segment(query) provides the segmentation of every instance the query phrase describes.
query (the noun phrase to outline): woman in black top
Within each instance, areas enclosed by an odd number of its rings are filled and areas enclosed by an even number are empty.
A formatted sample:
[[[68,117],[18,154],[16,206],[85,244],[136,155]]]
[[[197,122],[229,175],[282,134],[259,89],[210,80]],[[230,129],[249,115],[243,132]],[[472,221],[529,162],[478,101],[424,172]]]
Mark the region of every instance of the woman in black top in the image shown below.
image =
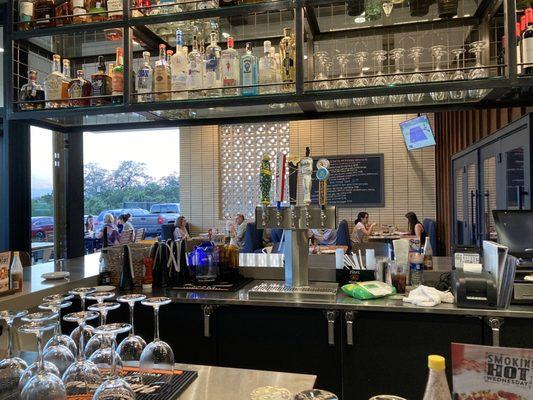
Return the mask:
[[[421,246],[424,246],[427,234],[424,229],[422,223],[418,219],[417,215],[413,212],[409,212],[404,216],[408,219],[408,224],[409,234],[418,238],[419,238]]]

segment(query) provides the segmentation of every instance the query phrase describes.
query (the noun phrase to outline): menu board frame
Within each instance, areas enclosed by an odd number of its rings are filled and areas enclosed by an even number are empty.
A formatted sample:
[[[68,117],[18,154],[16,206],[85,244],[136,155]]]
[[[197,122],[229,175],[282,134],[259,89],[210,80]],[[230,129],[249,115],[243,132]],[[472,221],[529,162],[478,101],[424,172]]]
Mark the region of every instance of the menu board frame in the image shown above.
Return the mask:
[[[354,208],[359,207],[363,208],[368,207],[385,207],[384,162],[384,153],[372,153],[370,154],[352,154],[329,156],[313,156],[314,162],[314,171],[316,171],[316,163],[319,159],[324,158],[328,159],[330,161],[341,159],[352,159],[354,160],[359,159],[378,158],[379,164],[379,169],[378,173],[379,179],[379,193],[380,191],[379,201],[375,202],[357,203],[352,202],[350,203],[341,203],[341,204],[331,201],[331,197],[328,193],[328,205],[334,205],[339,208]],[[314,202],[318,197],[318,182],[313,175],[313,184],[311,194]],[[335,173],[332,167],[330,170],[330,178]]]

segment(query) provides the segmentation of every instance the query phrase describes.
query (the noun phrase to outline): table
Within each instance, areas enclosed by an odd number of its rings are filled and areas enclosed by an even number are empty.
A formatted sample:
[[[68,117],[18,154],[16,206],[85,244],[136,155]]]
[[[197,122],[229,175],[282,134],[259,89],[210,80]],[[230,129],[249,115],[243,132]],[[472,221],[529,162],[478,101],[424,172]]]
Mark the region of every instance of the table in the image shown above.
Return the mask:
[[[47,262],[50,260],[54,247],[54,242],[32,242],[31,245],[32,257],[35,263],[39,257],[40,258],[42,258],[42,262]],[[42,252],[42,256],[40,257],[37,254],[38,252]]]
[[[397,240],[402,238],[403,236],[399,234],[391,234],[393,235],[387,234],[388,235],[380,234],[375,234],[377,235],[372,235],[368,236],[368,240],[371,241],[379,241],[392,242],[393,240]]]

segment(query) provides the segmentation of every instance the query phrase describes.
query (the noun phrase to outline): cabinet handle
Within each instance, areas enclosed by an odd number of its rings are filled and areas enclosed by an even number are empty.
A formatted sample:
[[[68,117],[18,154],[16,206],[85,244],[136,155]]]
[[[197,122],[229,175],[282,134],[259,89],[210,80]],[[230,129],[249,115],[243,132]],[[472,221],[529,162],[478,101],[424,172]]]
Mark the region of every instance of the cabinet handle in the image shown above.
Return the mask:
[[[346,328],[347,346],[353,346],[354,342],[353,337],[353,326],[355,314],[353,311],[347,311],[346,313],[345,311]]]
[[[335,321],[337,316],[337,312],[333,310],[330,310],[326,312],[326,316],[328,325],[328,345],[330,346],[334,346],[335,344],[334,331]]]
[[[204,337],[208,338],[211,336],[210,333],[210,317],[213,313],[215,309],[215,305],[203,305],[202,307],[204,318]]]
[[[492,345],[498,347],[500,346],[500,329],[504,322],[504,318],[490,317],[487,322],[492,331]]]

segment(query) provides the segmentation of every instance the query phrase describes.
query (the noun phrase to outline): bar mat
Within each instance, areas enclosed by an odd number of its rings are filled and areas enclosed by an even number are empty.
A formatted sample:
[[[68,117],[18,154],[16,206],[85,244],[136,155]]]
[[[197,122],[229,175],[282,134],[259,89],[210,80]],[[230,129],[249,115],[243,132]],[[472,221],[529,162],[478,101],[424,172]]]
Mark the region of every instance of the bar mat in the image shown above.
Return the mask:
[[[251,278],[243,278],[236,282],[221,282],[211,285],[204,285],[186,284],[182,286],[175,286],[171,288],[172,290],[185,291],[190,291],[213,292],[235,292],[239,290],[249,283],[254,280]]]
[[[134,371],[130,371],[123,377],[129,382],[136,394],[136,400],[170,400],[177,399],[198,376],[197,371],[181,371],[172,375],[163,373],[143,373],[142,375]]]

